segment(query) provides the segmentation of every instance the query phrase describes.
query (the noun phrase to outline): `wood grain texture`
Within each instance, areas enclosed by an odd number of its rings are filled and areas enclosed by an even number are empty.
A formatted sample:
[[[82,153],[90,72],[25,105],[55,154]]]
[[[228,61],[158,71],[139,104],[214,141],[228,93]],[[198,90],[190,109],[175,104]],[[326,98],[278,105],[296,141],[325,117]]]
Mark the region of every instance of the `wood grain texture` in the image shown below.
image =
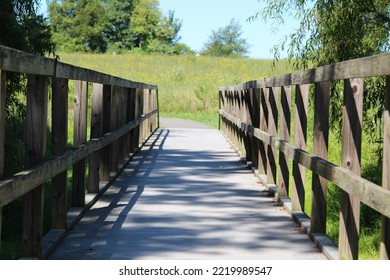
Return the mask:
[[[46,145],[47,113],[48,109],[48,78],[42,76],[28,75],[27,90],[27,133],[26,154],[26,166],[30,167],[40,163],[44,160]],[[23,234],[22,232],[23,254],[24,257],[39,257],[40,252],[40,248],[43,231],[43,185],[39,185],[24,196],[23,203]]]
[[[291,95],[292,91],[290,86],[286,86],[281,88],[281,100],[280,133],[280,139],[285,141],[290,142],[291,122]],[[289,190],[290,165],[288,157],[281,152],[279,154],[279,165],[280,171],[278,175],[278,196],[288,196]]]
[[[294,142],[295,146],[302,150],[306,150],[307,140],[307,127],[308,111],[309,89],[309,85],[300,85],[296,86],[295,114],[294,137]],[[292,202],[292,211],[304,211],[305,199],[305,191],[306,171],[304,167],[299,165],[298,161],[293,161],[293,173],[292,196],[291,198]]]
[[[390,76],[387,76],[386,79],[385,105],[384,118],[384,125],[383,148],[383,152],[382,185],[385,190],[390,190],[390,136]],[[380,255],[381,259],[386,260],[390,260],[390,217],[382,216],[382,227],[381,234],[380,251]]]
[[[84,81],[75,81],[74,84],[74,133],[73,145],[77,147],[86,143],[87,141],[87,123],[88,101],[88,83]],[[85,204],[86,171],[86,162],[85,157],[78,162],[73,165],[72,190],[72,207],[83,207]]]
[[[330,86],[329,82],[315,83],[314,112],[314,139],[313,143],[314,147],[314,155],[326,160],[328,159],[329,120],[330,90]],[[311,212],[311,232],[316,233],[326,233],[327,194],[327,181],[314,172],[312,175],[312,189]]]
[[[65,152],[68,142],[68,93],[69,91],[67,79],[56,79],[52,79],[52,154],[56,156]],[[67,224],[67,171],[65,171],[52,178],[51,205],[51,225],[52,229],[65,229]]]
[[[343,167],[358,175],[361,173],[361,147],[362,131],[363,109],[363,79],[352,79],[350,80],[345,80],[344,91],[343,123],[342,136],[342,162]],[[359,244],[360,210],[360,202],[358,198],[352,194],[341,191],[340,218],[339,241],[339,255],[340,259],[358,259]]]
[[[91,139],[96,139],[102,137],[102,128],[103,106],[103,85],[95,83],[94,82],[92,92],[92,98],[91,121]],[[101,156],[101,151],[97,151],[90,156],[88,177],[87,188],[88,193],[99,193],[100,170]]]

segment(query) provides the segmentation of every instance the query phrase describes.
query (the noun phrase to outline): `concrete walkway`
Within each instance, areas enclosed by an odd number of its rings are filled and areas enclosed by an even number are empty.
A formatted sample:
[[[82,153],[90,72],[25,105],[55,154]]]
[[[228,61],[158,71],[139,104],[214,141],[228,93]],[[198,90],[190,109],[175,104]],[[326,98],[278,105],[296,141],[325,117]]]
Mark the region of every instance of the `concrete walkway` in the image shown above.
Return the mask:
[[[179,260],[192,259],[302,259],[326,259],[306,235],[302,233],[283,208],[276,206],[250,170],[242,165],[224,137],[219,131],[211,129],[194,129],[166,128],[160,130],[148,143],[110,189],[105,193],[101,199],[74,228],[49,258],[54,259],[111,259],[118,260],[129,259],[138,260],[175,259]]]

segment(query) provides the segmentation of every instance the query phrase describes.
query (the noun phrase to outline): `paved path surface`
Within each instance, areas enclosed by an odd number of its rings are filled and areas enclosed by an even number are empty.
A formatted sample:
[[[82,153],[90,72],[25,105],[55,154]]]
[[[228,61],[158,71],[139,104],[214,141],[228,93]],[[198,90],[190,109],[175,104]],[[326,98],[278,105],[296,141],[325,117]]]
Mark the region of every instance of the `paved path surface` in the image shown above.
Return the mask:
[[[180,260],[191,259],[326,259],[305,234],[301,233],[289,215],[280,207],[276,206],[250,171],[238,162],[238,158],[225,139],[219,131],[210,129],[173,129],[162,129],[151,139],[143,150],[127,168],[115,183],[75,227],[49,258],[54,259],[113,259],[117,260],[130,259],[144,260],[149,259],[176,259]]]

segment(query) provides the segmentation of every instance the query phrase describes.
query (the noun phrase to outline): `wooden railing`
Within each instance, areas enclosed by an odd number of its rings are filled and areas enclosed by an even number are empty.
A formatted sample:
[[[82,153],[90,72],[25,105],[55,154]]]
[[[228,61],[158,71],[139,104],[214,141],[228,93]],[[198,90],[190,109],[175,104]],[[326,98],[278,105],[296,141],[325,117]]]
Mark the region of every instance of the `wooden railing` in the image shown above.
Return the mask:
[[[5,124],[5,107],[7,72],[27,74],[26,159],[26,170],[0,182],[0,234],[1,232],[1,208],[23,196],[23,257],[44,258],[51,248],[77,220],[83,212],[95,202],[101,193],[106,190],[117,173],[123,165],[152,133],[158,128],[158,91],[157,86],[134,82],[86,69],[62,63],[56,60],[30,54],[0,46],[0,176],[4,171],[4,155]],[[43,238],[43,185],[51,180],[51,230]],[[73,113],[73,149],[67,149],[68,138],[68,110]],[[73,169],[71,207],[67,203],[67,169]],[[45,159],[47,131],[51,126],[52,158]],[[72,110],[68,106],[69,92],[74,92]],[[51,107],[48,103],[48,86],[51,85]],[[90,123],[90,139],[87,139],[87,123]],[[48,114],[51,110],[52,123],[48,124]]]
[[[390,114],[390,53],[375,56],[353,60],[258,81],[253,81],[237,86],[220,87],[220,125],[225,134],[245,156],[259,176],[266,183],[275,187],[279,200],[291,207],[292,214],[296,217],[301,217],[302,224],[311,238],[326,249],[321,240],[328,240],[326,233],[327,211],[327,185],[329,181],[341,188],[341,197],[339,231],[339,244],[336,254],[329,253],[329,258],[358,259],[360,202],[383,214],[380,253],[382,259],[390,259]],[[364,77],[386,77],[383,147],[383,186],[377,185],[360,177],[363,102],[363,89]],[[331,81],[344,81],[344,97],[342,130],[342,167],[328,161],[328,152],[330,88]],[[309,87],[314,85],[314,153],[305,152],[307,139]],[[311,218],[305,214],[305,176],[306,170],[312,170],[311,200]],[[294,134],[291,138],[291,125],[294,119]],[[295,91],[295,98],[293,105],[291,96]],[[290,177],[292,184],[290,191]]]

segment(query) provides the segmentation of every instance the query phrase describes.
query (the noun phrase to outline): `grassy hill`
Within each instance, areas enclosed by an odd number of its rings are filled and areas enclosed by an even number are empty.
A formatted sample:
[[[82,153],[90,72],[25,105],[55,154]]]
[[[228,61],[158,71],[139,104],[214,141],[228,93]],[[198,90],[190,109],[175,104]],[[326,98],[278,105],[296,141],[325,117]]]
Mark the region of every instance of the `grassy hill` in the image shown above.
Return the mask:
[[[237,84],[252,80],[256,80],[289,72],[291,70],[285,61],[280,61],[274,68],[272,60],[257,60],[241,58],[218,58],[212,57],[178,56],[145,55],[133,54],[113,55],[109,54],[60,54],[60,61],[95,70],[136,81],[159,85],[160,108],[163,116],[168,116],[194,119],[215,127],[217,126],[218,94],[218,86]]]

